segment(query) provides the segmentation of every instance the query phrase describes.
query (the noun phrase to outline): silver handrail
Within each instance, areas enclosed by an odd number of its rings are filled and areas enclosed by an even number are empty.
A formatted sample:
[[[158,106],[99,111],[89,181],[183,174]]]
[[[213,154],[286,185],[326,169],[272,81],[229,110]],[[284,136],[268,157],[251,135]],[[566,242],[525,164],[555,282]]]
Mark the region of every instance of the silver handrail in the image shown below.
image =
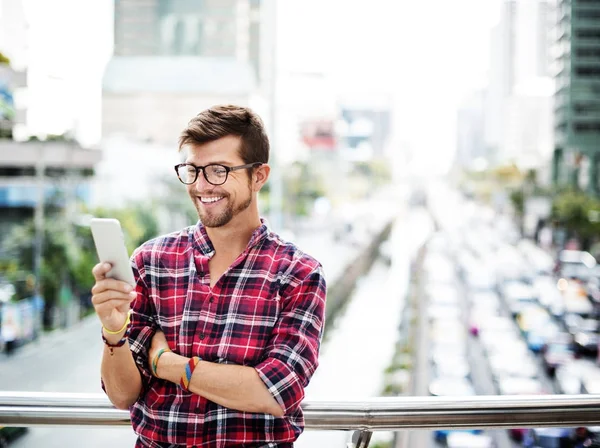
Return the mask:
[[[537,395],[531,396],[422,397],[408,397],[376,398],[358,401],[307,401],[302,404],[307,429],[318,430],[357,430],[365,433],[384,430],[464,428],[556,427],[595,426],[600,425],[600,395]],[[18,392],[0,391],[0,426],[121,426],[130,424],[129,412],[115,409],[105,396],[101,394]]]

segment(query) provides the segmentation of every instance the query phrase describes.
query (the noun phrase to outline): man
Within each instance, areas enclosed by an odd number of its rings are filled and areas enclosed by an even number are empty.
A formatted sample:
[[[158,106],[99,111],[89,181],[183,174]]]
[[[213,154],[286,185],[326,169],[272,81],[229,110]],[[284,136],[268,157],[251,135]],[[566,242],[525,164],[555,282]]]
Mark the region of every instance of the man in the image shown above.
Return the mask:
[[[174,167],[198,212],[200,220],[197,225],[147,242],[133,253],[132,262],[136,283],[134,291],[124,283],[106,277],[110,265],[100,264],[93,268],[96,283],[92,290],[95,310],[102,323],[102,336],[105,343],[101,372],[104,390],[117,408],[130,409],[133,427],[138,436],[136,447],[290,447],[303,430],[304,422],[300,405],[307,385],[317,366],[317,358],[324,324],[325,286],[321,264],[269,230],[258,214],[257,194],[269,178],[269,143],[261,119],[246,107],[216,106],[203,112],[191,120],[180,139],[180,151],[185,151],[186,161]]]

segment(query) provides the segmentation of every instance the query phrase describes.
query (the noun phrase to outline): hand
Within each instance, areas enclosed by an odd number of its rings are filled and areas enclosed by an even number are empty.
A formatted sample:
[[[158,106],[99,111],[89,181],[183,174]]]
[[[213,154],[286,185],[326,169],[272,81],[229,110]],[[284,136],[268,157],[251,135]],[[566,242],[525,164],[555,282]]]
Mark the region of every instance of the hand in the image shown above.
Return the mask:
[[[156,355],[160,349],[166,349],[170,351],[170,348],[164,334],[161,330],[157,330],[152,338],[150,348],[148,352],[148,364],[151,372],[153,372],[153,368],[152,363]]]
[[[107,278],[106,275],[112,267],[107,263],[99,263],[91,270],[96,282],[92,289],[92,303],[97,314],[104,328],[110,331],[117,331],[122,328],[126,321],[130,306],[131,301],[135,299],[136,293],[128,283],[114,279]],[[118,341],[122,335],[104,335]]]

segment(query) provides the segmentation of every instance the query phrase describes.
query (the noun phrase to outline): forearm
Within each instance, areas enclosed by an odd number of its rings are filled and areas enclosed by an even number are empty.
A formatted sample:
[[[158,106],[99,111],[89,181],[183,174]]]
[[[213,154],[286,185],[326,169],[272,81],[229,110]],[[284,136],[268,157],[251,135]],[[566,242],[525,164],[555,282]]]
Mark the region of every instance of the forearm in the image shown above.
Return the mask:
[[[270,393],[254,368],[230,364],[218,364],[200,360],[194,371],[190,381],[189,390],[194,393],[204,397],[209,400],[231,409],[248,412],[265,413],[278,417],[283,416],[283,411]],[[190,359],[170,352],[161,356],[157,371],[159,377],[178,384],[189,360]]]
[[[112,355],[109,347],[105,345],[101,365],[101,375],[106,391],[107,395],[112,403],[119,409],[128,409],[137,399],[141,391],[142,385],[141,375],[136,365],[128,343],[127,341],[123,346],[112,348]]]

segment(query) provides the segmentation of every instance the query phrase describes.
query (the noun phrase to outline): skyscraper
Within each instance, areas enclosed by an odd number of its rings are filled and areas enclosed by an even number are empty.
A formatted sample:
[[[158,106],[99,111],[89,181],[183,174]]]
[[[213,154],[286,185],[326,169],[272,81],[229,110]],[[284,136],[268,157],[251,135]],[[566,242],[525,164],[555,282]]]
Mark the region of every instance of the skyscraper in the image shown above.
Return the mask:
[[[258,73],[259,63],[259,52],[260,0],[115,0],[114,56],[189,56],[234,58],[240,61],[249,61]]]
[[[558,64],[556,78],[555,111],[555,142],[553,162],[553,178],[556,183],[577,186],[594,194],[600,193],[599,169],[600,164],[600,0],[560,0],[558,7]]]

